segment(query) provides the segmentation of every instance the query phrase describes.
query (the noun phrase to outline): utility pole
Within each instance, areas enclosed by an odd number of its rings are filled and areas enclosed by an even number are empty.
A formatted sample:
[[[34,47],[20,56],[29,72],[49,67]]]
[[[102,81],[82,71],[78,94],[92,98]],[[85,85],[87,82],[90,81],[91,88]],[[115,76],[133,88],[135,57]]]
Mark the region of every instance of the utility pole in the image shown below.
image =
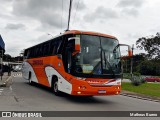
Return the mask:
[[[132,48],[130,49],[132,49],[132,53],[131,62],[131,73],[130,73],[132,78],[133,74],[133,56],[134,44],[132,44]]]
[[[69,13],[68,20],[68,24],[66,32],[67,31],[69,30],[70,19],[71,13],[72,4],[72,0],[70,0]]]

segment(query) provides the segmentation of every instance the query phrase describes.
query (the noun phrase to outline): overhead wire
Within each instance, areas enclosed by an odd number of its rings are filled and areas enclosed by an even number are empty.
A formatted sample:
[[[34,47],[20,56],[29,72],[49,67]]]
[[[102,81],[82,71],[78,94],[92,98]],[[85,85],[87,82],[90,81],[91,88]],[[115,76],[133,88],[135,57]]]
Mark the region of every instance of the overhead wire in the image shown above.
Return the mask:
[[[74,23],[75,19],[78,8],[80,1],[81,0],[78,0],[78,1],[75,12],[73,19],[73,25]]]
[[[61,20],[61,32],[62,30],[63,22],[62,24],[63,20],[63,0],[61,0],[62,2],[62,7]]]

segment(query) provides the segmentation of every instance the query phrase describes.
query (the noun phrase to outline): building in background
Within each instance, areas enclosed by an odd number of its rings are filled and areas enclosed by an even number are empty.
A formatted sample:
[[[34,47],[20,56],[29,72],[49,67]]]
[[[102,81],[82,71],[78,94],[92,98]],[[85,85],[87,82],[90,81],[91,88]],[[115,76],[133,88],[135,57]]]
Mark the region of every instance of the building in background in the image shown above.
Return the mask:
[[[0,34],[0,73],[2,77],[3,62],[3,56],[5,52],[5,44]]]
[[[0,50],[4,52],[3,53],[5,52],[5,44],[0,34]]]

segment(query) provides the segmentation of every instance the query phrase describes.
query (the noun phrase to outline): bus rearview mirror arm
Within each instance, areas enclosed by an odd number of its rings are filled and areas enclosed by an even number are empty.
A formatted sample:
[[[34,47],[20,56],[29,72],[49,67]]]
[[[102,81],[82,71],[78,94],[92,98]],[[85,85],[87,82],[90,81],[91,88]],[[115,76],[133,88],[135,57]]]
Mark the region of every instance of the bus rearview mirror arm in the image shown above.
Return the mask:
[[[75,44],[74,49],[76,52],[80,52],[80,38],[78,37],[72,37],[68,39],[68,41],[73,40],[74,40]]]

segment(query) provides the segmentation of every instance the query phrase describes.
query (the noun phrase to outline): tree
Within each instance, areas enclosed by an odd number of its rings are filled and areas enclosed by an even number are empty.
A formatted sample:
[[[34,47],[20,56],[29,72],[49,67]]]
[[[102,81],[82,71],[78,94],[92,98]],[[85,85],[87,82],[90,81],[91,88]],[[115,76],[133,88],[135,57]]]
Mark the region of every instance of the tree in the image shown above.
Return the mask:
[[[141,62],[139,66],[139,72],[144,75],[153,75],[160,76],[160,60],[153,59],[151,60],[146,60]]]
[[[142,50],[143,49],[148,53],[147,56],[147,57],[151,59],[152,58],[160,59],[160,33],[157,33],[156,36],[153,36],[153,35],[149,37],[145,37],[139,38],[136,42],[137,48],[140,48]]]
[[[139,67],[140,63],[144,61],[145,60],[146,60],[145,56],[147,56],[143,53],[139,53],[141,54],[137,54],[133,55],[132,59],[133,57],[133,69],[132,67],[134,73],[135,72],[139,72],[140,67],[139,69]],[[123,69],[125,73],[129,73],[130,71],[130,69],[131,65],[130,67],[131,63],[131,59],[127,57],[126,56],[124,60],[123,58]]]
[[[12,59],[11,55],[7,54],[4,54],[3,57],[3,61],[11,61],[11,57]]]

